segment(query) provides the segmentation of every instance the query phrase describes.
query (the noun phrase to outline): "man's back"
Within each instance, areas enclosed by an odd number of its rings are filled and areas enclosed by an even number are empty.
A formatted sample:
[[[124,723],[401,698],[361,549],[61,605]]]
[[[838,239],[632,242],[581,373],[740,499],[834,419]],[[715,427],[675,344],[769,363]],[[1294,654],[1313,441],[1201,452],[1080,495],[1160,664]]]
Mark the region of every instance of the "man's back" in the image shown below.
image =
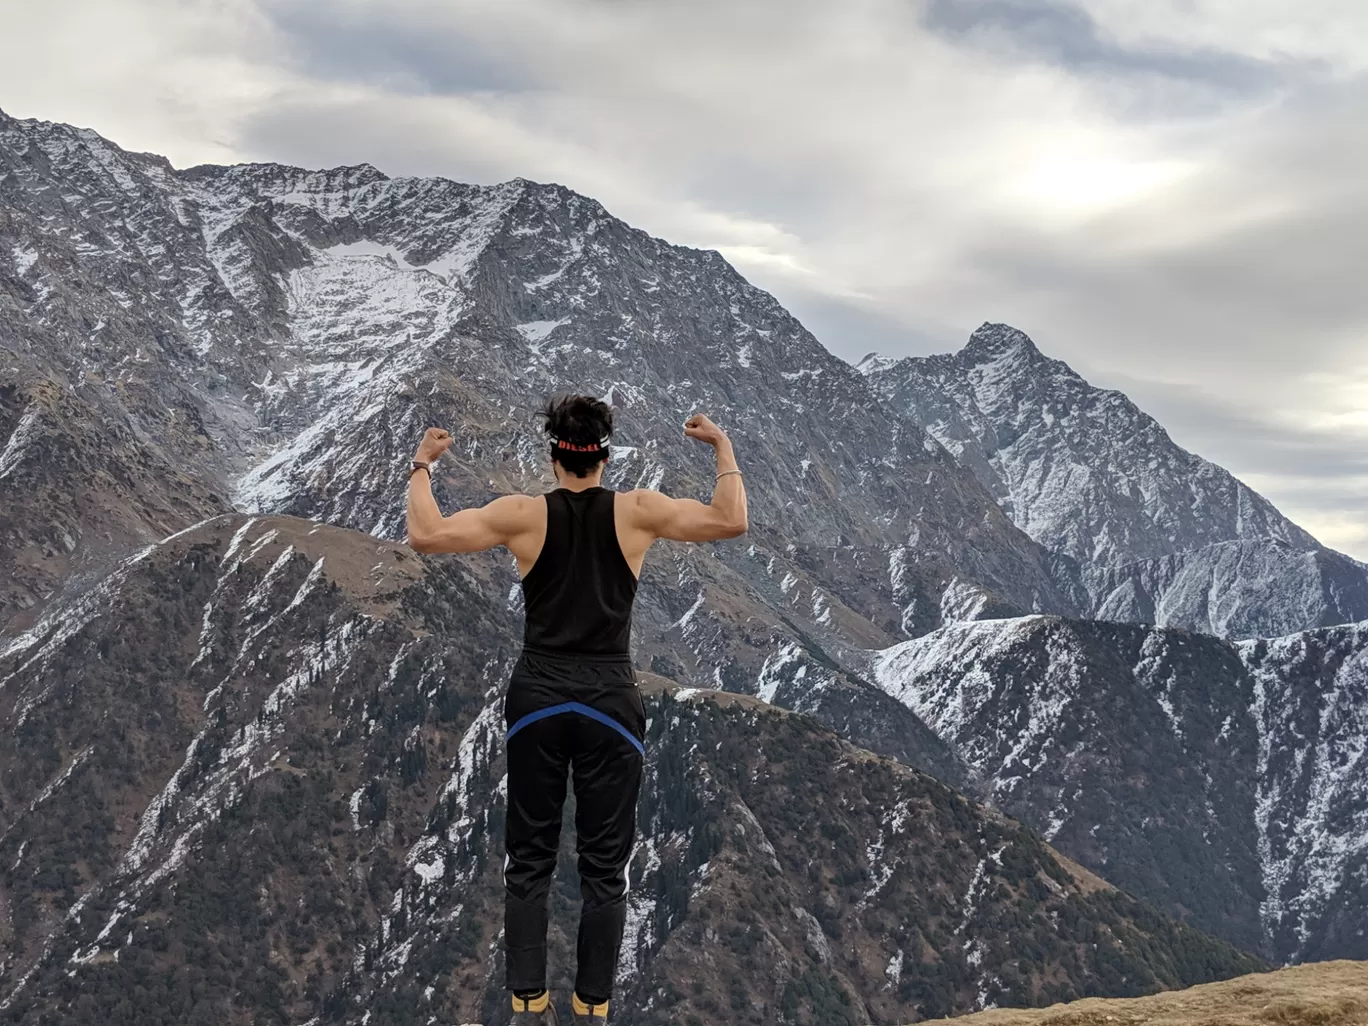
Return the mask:
[[[600,486],[575,491],[561,487],[545,495],[546,523],[544,542],[533,566],[522,579],[525,615],[524,649],[541,655],[629,659],[632,608],[638,581],[621,552],[614,516],[616,493]]]

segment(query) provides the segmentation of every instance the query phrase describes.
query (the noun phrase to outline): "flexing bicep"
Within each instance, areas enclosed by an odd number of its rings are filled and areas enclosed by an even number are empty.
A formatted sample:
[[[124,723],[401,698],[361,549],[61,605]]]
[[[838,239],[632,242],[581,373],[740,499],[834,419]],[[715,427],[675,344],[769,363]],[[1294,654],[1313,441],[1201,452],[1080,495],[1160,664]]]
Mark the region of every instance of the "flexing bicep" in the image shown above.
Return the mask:
[[[484,506],[462,510],[444,517],[428,538],[412,540],[414,548],[426,553],[467,553],[481,551],[508,544],[511,538],[525,530],[528,512],[526,496],[501,496]]]
[[[639,502],[645,527],[657,537],[669,540],[688,542],[712,541],[735,537],[744,531],[744,525],[739,525],[715,507],[687,498],[671,498],[656,492],[642,491]]]

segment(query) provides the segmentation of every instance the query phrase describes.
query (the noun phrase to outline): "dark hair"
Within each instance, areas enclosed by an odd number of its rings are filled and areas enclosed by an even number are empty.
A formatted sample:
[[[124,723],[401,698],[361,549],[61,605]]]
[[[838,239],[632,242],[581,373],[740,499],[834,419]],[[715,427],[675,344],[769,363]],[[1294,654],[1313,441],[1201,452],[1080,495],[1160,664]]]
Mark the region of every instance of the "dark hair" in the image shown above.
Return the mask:
[[[584,395],[559,395],[548,400],[542,412],[545,419],[542,430],[551,438],[551,458],[566,471],[582,479],[595,470],[608,456],[607,440],[613,430],[613,409],[595,397]],[[557,445],[557,442],[565,443],[573,448]]]

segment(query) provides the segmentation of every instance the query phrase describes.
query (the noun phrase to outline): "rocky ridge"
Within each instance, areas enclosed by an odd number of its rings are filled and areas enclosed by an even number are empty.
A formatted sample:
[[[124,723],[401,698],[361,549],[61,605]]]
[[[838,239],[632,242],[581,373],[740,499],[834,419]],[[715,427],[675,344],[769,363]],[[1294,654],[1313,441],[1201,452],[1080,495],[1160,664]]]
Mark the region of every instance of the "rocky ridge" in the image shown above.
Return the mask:
[[[1114,882],[1246,947],[1283,962],[1343,957],[1368,959],[1364,883],[1368,876],[1368,795],[1361,784],[1368,769],[1368,624],[1322,629],[1282,639],[1239,643],[1175,629],[1035,617],[954,625],[878,653],[871,671],[879,684],[923,718],[981,774],[997,805],[1036,829],[1053,844]]]
[[[1089,617],[1183,627],[1227,637],[1276,636],[1300,630],[1368,619],[1368,567],[1325,547],[1278,512],[1271,503],[1223,469],[1177,446],[1160,425],[1119,392],[1093,387],[1064,363],[1044,356],[1026,334],[1003,324],[984,324],[959,353],[893,361],[868,357],[861,366],[882,397],[927,430],[988,488],[1017,525],[1039,543],[1077,563]]]

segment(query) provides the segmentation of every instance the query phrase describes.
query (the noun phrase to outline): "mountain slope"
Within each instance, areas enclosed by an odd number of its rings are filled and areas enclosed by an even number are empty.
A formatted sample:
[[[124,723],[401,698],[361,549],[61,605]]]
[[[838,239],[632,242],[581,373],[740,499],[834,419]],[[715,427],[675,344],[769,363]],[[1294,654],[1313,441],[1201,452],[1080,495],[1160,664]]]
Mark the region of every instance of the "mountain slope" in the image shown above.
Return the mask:
[[[1253,678],[1259,741],[1260,794],[1257,814],[1266,890],[1265,920],[1276,924],[1278,947],[1308,959],[1342,956],[1368,959],[1368,936],[1363,909],[1368,908],[1368,758],[1368,622],[1310,632],[1280,639],[1242,643],[1238,649]]]
[[[89,581],[66,571],[231,507],[308,516],[396,539],[403,531],[404,462],[427,424],[446,424],[458,437],[433,486],[444,508],[550,483],[533,423],[538,398],[567,387],[607,396],[621,417],[610,483],[707,495],[709,454],[682,438],[681,420],[704,407],[732,433],[746,470],[755,526],[746,545],[663,548],[643,579],[636,630],[640,661],[687,683],[754,693],[810,711],[882,751],[959,780],[952,752],[845,665],[844,649],[878,647],[955,619],[1042,609],[1074,611],[1086,598],[1076,584],[1059,585],[1052,557],[1012,526],[980,484],[922,431],[879,404],[862,375],[831,355],[768,295],[750,286],[716,254],[672,247],[612,219],[598,204],[560,188],[520,181],[482,188],[436,179],[390,179],[368,165],[317,172],[271,165],[174,169],[160,157],[127,153],[90,131],[0,116],[7,218],[0,226],[0,286],[12,308],[3,329],[18,360],[3,369],[14,395],[53,390],[88,413],[68,431],[96,438],[103,424],[128,424],[127,487],[138,500],[121,534],[112,529],[119,503],[80,503],[45,464],[51,451],[14,426],[4,452],[25,473],[0,477],[0,504],[19,511],[0,546],[0,561],[18,568],[0,616],[26,628],[63,579],[74,595]],[[47,521],[38,503],[63,510],[70,554],[24,535]],[[486,601],[503,603],[516,582],[510,567],[489,565]],[[154,498],[175,494],[174,511]],[[37,499],[31,481],[49,483]]]
[[[1044,546],[1079,562],[1092,616],[1186,627],[1233,637],[1265,636],[1368,618],[1368,567],[1326,548],[1280,514],[1272,504],[1219,467],[1176,446],[1160,426],[1119,392],[1094,388],[1062,362],[1044,357],[1024,333],[1001,324],[984,324],[958,354],[890,361],[869,358],[861,365],[880,394],[922,426],[991,490],[1016,524]]]
[[[956,625],[886,650],[876,657],[873,678],[957,747],[1003,809],[1033,827],[1068,855],[1130,890],[1226,938],[1284,961],[1368,956],[1362,925],[1368,910],[1363,884],[1368,847],[1368,796],[1361,785],[1368,768],[1368,627],[1357,625],[1242,646],[1183,631],[1039,617]]]
[[[139,553],[100,586],[0,650],[0,923],[8,955],[0,968],[0,1022],[223,1023],[501,1021],[497,934],[503,774],[498,736],[503,672],[513,656],[507,612],[485,604],[473,569],[452,558],[423,559],[395,544],[294,518],[217,517]],[[1040,1003],[1088,993],[1138,993],[1246,972],[1258,963],[1070,867],[1024,829],[913,770],[852,747],[810,721],[742,697],[683,690],[656,678],[649,686],[648,767],[622,977],[621,1023],[669,1023],[697,1015],[737,1022],[890,1022],[1007,1002]],[[555,963],[563,974],[572,938],[574,880],[561,877],[553,896]]]
[[[955,626],[882,652],[874,668],[875,679],[953,744],[984,777],[997,805],[1031,825],[1071,857],[1122,886],[1249,948],[1273,954],[1259,915],[1262,885],[1255,829],[1258,746],[1252,714],[1253,688],[1236,653],[1217,639],[1170,631],[1039,617]]]

